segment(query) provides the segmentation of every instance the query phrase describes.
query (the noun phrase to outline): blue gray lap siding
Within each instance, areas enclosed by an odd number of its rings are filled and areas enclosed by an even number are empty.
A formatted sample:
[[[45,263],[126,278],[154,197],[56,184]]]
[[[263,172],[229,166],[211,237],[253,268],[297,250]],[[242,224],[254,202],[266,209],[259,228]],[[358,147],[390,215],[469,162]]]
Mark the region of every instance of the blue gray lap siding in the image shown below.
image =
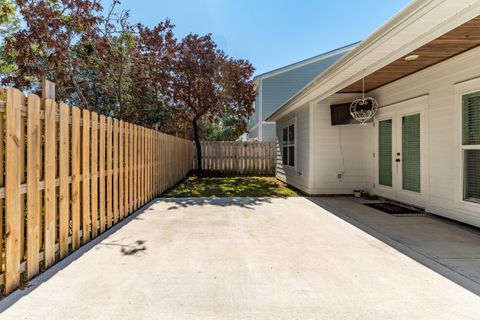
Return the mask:
[[[256,77],[258,85],[257,89],[258,95],[255,104],[255,112],[250,119],[248,124],[249,132],[249,139],[258,139],[264,141],[272,141],[276,139],[275,128],[275,123],[266,123],[265,120],[288,100],[326,70],[343,56],[358,44],[353,44],[282,68],[281,68],[262,74]]]
[[[303,88],[316,77],[325,71],[329,67],[343,56],[347,52],[345,51],[318,61],[307,64],[273,76],[271,76],[261,80],[262,92],[262,119],[263,121],[291,97]]]

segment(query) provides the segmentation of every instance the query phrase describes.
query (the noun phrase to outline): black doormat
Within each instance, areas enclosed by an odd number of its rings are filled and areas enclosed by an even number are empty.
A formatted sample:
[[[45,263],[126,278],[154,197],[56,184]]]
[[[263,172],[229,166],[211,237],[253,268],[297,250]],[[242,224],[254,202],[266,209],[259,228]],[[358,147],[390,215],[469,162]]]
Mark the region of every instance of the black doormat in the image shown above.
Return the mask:
[[[410,208],[398,205],[391,203],[368,203],[364,205],[368,206],[387,213],[397,217],[410,217],[425,216],[425,212],[412,208]]]

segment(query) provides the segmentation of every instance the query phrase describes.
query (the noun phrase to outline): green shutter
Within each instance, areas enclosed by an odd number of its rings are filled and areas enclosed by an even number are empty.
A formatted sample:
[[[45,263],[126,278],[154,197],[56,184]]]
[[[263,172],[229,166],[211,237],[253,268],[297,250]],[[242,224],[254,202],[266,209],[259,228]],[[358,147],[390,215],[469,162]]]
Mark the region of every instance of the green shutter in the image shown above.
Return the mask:
[[[392,186],[392,121],[390,118],[389,120],[379,121],[379,148],[378,152],[379,170],[379,184],[386,186]]]
[[[420,148],[420,114],[413,114],[415,115],[403,116],[402,119],[402,185],[403,190],[407,190],[415,192],[420,192],[421,163]]]
[[[464,178],[464,200],[480,203],[480,150],[464,150],[464,165],[465,171]]]
[[[463,96],[462,107],[463,124],[462,137],[463,145],[473,145],[480,144],[480,91],[475,93],[469,94]]]

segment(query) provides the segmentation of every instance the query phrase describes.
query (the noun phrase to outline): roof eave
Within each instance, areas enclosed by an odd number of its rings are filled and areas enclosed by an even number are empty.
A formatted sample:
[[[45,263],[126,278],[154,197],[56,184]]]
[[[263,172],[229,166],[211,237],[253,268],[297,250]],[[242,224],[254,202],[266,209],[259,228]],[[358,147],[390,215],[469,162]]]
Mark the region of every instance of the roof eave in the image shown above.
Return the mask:
[[[440,1],[430,0],[428,1],[416,0],[399,12],[386,23],[366,39],[340,59],[288,100],[279,108],[266,118],[267,121],[275,121],[290,110],[294,106],[298,106],[302,105],[306,97],[314,91],[322,87],[328,80],[341,73],[346,67],[355,63],[359,58],[364,57],[371,53],[385,41],[396,34],[393,32],[398,29],[402,30],[402,27],[409,26],[427,13],[447,0]],[[369,70],[365,74],[360,70],[332,88],[324,91],[322,95],[316,98],[325,97],[334,93],[346,86],[377,70]],[[439,32],[435,25],[427,33],[422,30],[417,31],[425,38],[430,33]],[[465,0],[462,2],[476,4],[480,9],[480,1],[471,1]],[[467,15],[474,16],[480,13],[473,13],[468,11],[468,5],[464,10]],[[452,15],[452,18],[460,19],[461,17]],[[397,56],[404,53],[398,52]],[[371,63],[370,67],[375,63]]]

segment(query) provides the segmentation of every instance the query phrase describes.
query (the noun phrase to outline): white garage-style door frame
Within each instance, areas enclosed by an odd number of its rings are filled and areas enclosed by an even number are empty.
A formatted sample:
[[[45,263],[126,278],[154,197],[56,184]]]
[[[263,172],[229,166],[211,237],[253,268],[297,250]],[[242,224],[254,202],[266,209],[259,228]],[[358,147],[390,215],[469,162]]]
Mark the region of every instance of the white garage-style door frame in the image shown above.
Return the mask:
[[[380,108],[375,118],[374,155],[374,170],[375,174],[374,183],[374,193],[379,196],[424,208],[426,204],[428,186],[427,185],[427,148],[426,115],[428,104],[428,96],[426,95]]]

